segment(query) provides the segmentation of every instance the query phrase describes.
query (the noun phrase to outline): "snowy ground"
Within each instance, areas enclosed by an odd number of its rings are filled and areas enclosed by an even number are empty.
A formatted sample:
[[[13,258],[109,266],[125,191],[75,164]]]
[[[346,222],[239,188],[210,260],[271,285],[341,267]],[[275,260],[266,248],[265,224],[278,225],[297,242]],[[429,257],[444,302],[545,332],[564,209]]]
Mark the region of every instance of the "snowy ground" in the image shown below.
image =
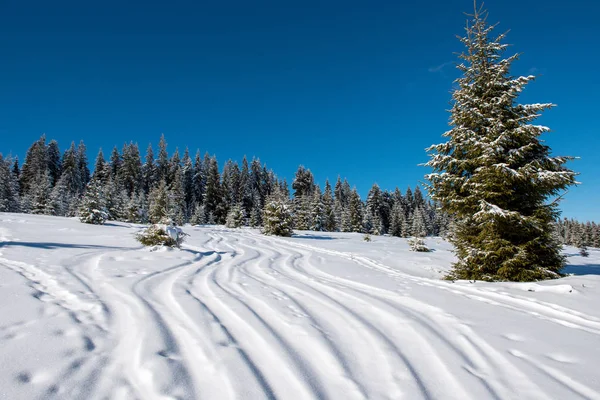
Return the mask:
[[[450,283],[438,279],[453,261],[449,245],[440,239],[428,239],[432,253],[409,253],[405,239],[374,237],[371,243],[362,242],[362,235],[303,232],[291,239],[264,237],[254,230],[232,230],[219,227],[185,228],[191,236],[182,250],[152,252],[139,246],[132,236],[140,227],[116,223],[99,226],[84,225],[73,219],[0,213],[0,399],[397,399],[600,399],[600,250],[591,249],[589,258],[578,257],[575,249],[568,248],[571,277],[535,284]]]

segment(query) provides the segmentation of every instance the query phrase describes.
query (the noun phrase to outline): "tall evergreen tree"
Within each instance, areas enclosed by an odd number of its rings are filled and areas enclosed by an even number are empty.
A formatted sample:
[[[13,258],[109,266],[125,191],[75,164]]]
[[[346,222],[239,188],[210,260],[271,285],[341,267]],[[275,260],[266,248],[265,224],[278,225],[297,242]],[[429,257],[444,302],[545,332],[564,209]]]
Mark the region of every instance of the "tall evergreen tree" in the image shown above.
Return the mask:
[[[157,167],[155,163],[154,156],[153,148],[151,142],[147,148],[146,152],[145,161],[142,167],[143,185],[143,190],[147,195],[153,187],[157,184]]]
[[[84,223],[101,225],[105,223],[108,218],[108,213],[106,210],[106,205],[102,185],[99,180],[94,180],[89,184],[88,184],[80,205],[78,214],[80,221]]]
[[[550,198],[575,183],[575,173],[563,166],[571,157],[552,157],[548,146],[540,142],[539,135],[548,131],[547,127],[532,124],[542,111],[551,108],[553,104],[517,104],[517,97],[534,76],[511,77],[508,70],[519,55],[501,58],[508,45],[502,43],[505,34],[492,37],[494,27],[487,24],[487,13],[477,8],[466,28],[466,36],[461,39],[467,50],[459,57],[464,61],[457,66],[463,75],[456,82],[458,87],[453,93],[450,123],[451,129],[443,135],[450,140],[429,148],[431,159],[426,165],[432,167],[434,172],[428,175],[430,195],[449,213],[455,218],[455,231],[452,236],[458,260],[449,278],[465,279],[527,281],[557,277],[564,263],[559,246],[552,237],[552,225],[557,215],[556,202],[548,202]]]
[[[169,196],[166,181],[162,179],[159,184],[151,190],[149,197],[149,204],[148,217],[150,222],[156,224],[169,215],[169,210],[171,209]]]
[[[20,195],[26,199],[32,188],[32,184],[34,181],[38,183],[43,181],[47,173],[49,174],[48,167],[48,154],[45,142],[46,140],[45,135],[42,135],[39,140],[33,143],[27,151],[25,159],[20,176]]]
[[[323,196],[323,209],[324,219],[323,224],[324,230],[330,232],[334,232],[338,230],[336,219],[335,217],[334,202],[332,190],[329,180],[326,180],[324,193]]]
[[[194,214],[197,205],[201,205],[203,201],[204,187],[203,169],[203,165],[200,150],[197,150],[194,161],[193,180],[193,194],[195,207],[194,208]]]
[[[182,182],[185,200],[185,210],[186,220],[188,220],[191,215],[193,211],[193,203],[194,195],[193,184],[194,170],[193,163],[190,156],[188,148],[186,148],[182,161],[181,173],[182,175]]]
[[[101,182],[103,185],[107,183],[110,176],[110,166],[106,162],[101,147],[95,161],[93,174],[91,179],[97,181]]]
[[[157,179],[159,182],[163,180],[168,184],[170,182],[169,177],[170,163],[168,154],[167,149],[167,143],[164,134],[162,134],[159,143],[159,150],[157,162]]]
[[[87,149],[82,139],[78,145],[76,159],[77,157],[77,166],[79,173],[81,185],[78,192],[83,193],[87,184],[90,180],[90,171],[88,166]]]
[[[55,140],[51,140],[47,147],[47,160],[51,186],[55,186],[59,179],[61,174],[61,155],[60,150],[58,144]]]
[[[111,171],[110,175],[112,179],[117,179],[119,176],[119,172],[121,168],[122,164],[122,158],[117,147],[115,145],[111,153],[110,162],[110,171]]]
[[[221,204],[221,197],[220,176],[216,157],[209,158],[208,167],[208,172],[206,185],[206,189],[204,195],[204,202],[205,212],[207,216],[208,223],[223,223],[225,218]],[[212,215],[212,221],[210,220]]]
[[[348,207],[348,211],[349,225],[352,232],[362,232],[362,225],[364,216],[363,213],[363,205],[359,195],[355,187],[351,192]]]
[[[123,146],[122,155],[122,164],[118,173],[120,178],[127,193],[128,197],[131,197],[142,188],[143,179],[142,170],[142,165],[140,153],[138,145],[132,142]]]
[[[5,159],[3,157],[0,152],[0,212],[20,212],[19,190],[18,179],[14,173],[12,167],[12,161],[10,157]]]

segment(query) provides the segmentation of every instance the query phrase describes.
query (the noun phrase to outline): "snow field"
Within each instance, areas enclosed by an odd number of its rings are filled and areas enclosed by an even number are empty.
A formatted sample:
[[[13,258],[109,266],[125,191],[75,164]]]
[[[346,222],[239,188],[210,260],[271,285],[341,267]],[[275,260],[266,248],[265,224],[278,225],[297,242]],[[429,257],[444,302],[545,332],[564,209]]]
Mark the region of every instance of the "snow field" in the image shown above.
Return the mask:
[[[0,398],[13,399],[397,399],[600,399],[600,309],[600,251],[592,249],[588,259],[570,255],[570,272],[587,274],[534,284],[447,282],[439,279],[452,263],[451,245],[438,238],[427,239],[432,253],[411,253],[404,239],[375,236],[369,244],[358,234],[301,232],[292,238],[266,237],[254,230],[217,227],[185,227],[190,236],[181,250],[148,250],[132,239],[141,226],[116,223],[100,226],[84,225],[73,219],[0,213]]]

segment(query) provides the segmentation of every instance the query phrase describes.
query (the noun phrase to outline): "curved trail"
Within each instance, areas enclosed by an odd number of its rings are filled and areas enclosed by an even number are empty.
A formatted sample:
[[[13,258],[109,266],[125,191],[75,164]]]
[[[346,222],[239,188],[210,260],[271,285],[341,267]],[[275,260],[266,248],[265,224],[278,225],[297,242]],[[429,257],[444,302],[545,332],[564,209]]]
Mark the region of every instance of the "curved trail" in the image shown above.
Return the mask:
[[[444,399],[553,399],[556,389],[574,399],[600,399],[599,389],[550,364],[542,363],[527,353],[527,349],[499,349],[485,334],[442,305],[431,304],[426,298],[332,273],[329,264],[353,267],[394,281],[398,287],[418,286],[462,302],[471,301],[486,307],[571,329],[593,338],[600,336],[600,320],[584,313],[548,302],[408,275],[366,257],[277,238],[263,236],[248,230],[231,230],[217,227],[197,229],[182,250],[150,252],[146,249],[127,247],[72,251],[50,261],[41,258],[23,263],[0,253],[0,264],[26,277],[45,307],[59,307],[73,320],[72,333],[81,343],[81,349],[66,357],[64,364],[48,375],[52,377],[39,386],[37,398],[140,399]],[[531,380],[532,370],[539,374]],[[552,383],[540,382],[540,376]]]

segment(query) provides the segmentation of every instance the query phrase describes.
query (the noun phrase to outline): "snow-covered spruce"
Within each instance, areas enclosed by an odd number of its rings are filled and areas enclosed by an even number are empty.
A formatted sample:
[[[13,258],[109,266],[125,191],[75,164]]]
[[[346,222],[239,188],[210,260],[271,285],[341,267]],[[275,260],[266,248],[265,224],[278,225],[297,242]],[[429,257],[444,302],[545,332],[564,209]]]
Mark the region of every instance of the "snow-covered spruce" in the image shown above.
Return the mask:
[[[289,206],[285,200],[275,198],[268,201],[263,212],[263,227],[262,232],[266,235],[270,235],[290,237],[293,233],[292,227],[293,225],[293,220],[291,211]]]
[[[81,202],[78,213],[80,221],[84,223],[100,225],[104,224],[108,219],[108,213],[106,210],[106,205],[102,188],[98,181],[92,180],[88,185],[84,196]]]
[[[183,243],[187,235],[180,227],[176,226],[172,220],[164,218],[158,223],[150,225],[143,231],[136,235],[136,239],[142,244],[146,246],[155,246],[180,247]]]
[[[237,228],[241,227],[244,223],[245,219],[245,214],[243,208],[239,205],[234,205],[228,212],[225,225],[229,228]]]
[[[534,76],[511,77],[509,71],[518,54],[503,59],[502,55],[508,45],[501,43],[506,34],[492,36],[493,28],[486,21],[487,13],[476,9],[472,19],[466,27],[466,36],[460,40],[468,49],[459,57],[464,61],[456,67],[464,74],[456,81],[458,88],[453,93],[450,124],[452,128],[444,134],[448,141],[428,148],[431,158],[427,164],[434,172],[426,176],[430,183],[428,187],[431,197],[441,205],[442,209],[454,217],[455,230],[452,235],[458,260],[448,278],[499,281],[530,281],[558,277],[564,261],[559,244],[553,236],[553,225],[558,214],[555,201],[548,200],[575,183],[575,173],[564,166],[573,157],[552,157],[548,146],[543,144],[538,137],[550,129],[532,123],[542,111],[551,108],[553,104],[517,104],[517,97]]]

